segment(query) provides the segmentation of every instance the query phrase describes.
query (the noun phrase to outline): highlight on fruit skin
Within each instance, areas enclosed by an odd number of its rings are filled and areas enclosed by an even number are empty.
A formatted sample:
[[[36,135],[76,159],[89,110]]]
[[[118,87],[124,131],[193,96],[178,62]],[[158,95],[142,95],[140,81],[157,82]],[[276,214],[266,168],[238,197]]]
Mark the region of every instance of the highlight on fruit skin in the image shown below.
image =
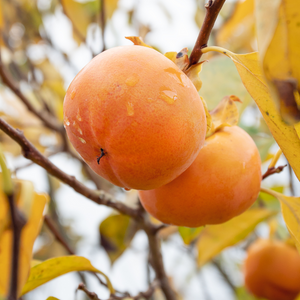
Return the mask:
[[[297,250],[292,246],[280,241],[274,241],[270,240],[258,239],[248,248],[248,254],[243,266],[246,287],[251,293],[258,297],[262,297],[269,300],[295,300],[300,291],[300,256]]]
[[[71,83],[66,94],[63,107],[64,111],[64,124],[70,141],[76,150],[90,167],[98,174],[116,185],[129,189],[152,189],[163,185],[173,180],[188,168],[194,160],[203,145],[206,132],[206,119],[203,105],[196,89],[189,79],[172,61],[153,49],[141,46],[123,46],[110,49],[101,53],[83,68]]]
[[[146,191],[139,191],[139,196],[142,204],[147,212],[160,221],[167,224],[190,227],[196,227],[209,224],[217,224],[222,223],[240,214],[252,205],[257,198],[260,190],[261,176],[261,162],[259,152],[252,138],[243,130],[236,126],[231,127],[225,127],[207,138],[203,147],[200,151],[196,159],[188,169],[173,181],[159,188]]]

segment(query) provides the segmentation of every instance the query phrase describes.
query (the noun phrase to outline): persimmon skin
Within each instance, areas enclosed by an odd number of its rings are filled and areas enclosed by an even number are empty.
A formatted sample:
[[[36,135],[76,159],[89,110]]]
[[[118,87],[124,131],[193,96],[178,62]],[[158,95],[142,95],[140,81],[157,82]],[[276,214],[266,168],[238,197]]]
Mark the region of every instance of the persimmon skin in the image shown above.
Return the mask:
[[[145,209],[154,217],[164,223],[189,227],[196,227],[209,224],[217,224],[222,223],[240,214],[253,204],[257,197],[260,189],[261,177],[261,162],[258,150],[252,139],[245,131],[235,125],[234,127],[226,127],[207,138],[203,147],[200,151],[196,159],[188,169],[173,181],[159,188],[147,191],[139,191],[140,200]]]
[[[300,256],[295,248],[282,242],[259,239],[250,246],[248,250],[248,255],[244,263],[245,284],[248,290],[256,296],[265,298],[269,300],[294,300],[300,292]]]
[[[123,46],[107,50],[97,56],[77,75],[68,88],[64,102],[64,123],[69,139],[77,151],[90,167],[98,174],[118,186],[130,189],[152,189],[163,185],[174,179],[189,167],[197,155],[204,142],[206,130],[206,119],[203,105],[196,89],[187,76],[170,60],[155,50],[141,46]],[[103,151],[104,156],[97,160]]]

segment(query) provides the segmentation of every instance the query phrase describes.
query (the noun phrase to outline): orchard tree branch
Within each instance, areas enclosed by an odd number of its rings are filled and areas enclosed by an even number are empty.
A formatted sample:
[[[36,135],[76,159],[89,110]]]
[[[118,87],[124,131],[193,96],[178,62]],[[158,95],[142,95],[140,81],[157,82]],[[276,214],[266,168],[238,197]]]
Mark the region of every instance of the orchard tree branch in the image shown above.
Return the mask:
[[[140,219],[140,215],[139,210],[133,209],[129,207],[121,202],[115,200],[113,196],[103,191],[94,190],[90,189],[80,182],[73,176],[67,174],[61,170],[56,166],[48,159],[39,152],[25,137],[22,131],[15,129],[6,122],[0,117],[0,129],[13,139],[16,142],[21,146],[24,157],[32,161],[46,170],[48,173],[57,178],[74,189],[75,191],[89,199],[98,204],[107,206],[112,208],[118,211],[123,214],[128,215],[136,219]]]
[[[192,52],[189,59],[190,60],[190,64],[189,66],[196,64],[200,59],[202,55],[202,53],[201,49],[207,47],[207,43],[212,30],[218,15],[222,7],[226,0],[208,0],[208,1],[205,6],[206,10],[205,18],[201,28],[196,42]]]
[[[150,261],[153,268],[156,274],[156,278],[159,282],[162,290],[165,296],[166,300],[176,300],[176,296],[174,291],[170,285],[168,278],[165,272],[162,255],[160,247],[160,242],[157,236],[153,230],[154,229],[149,229],[149,225],[145,224],[144,230],[147,235],[148,239],[150,256]]]
[[[22,213],[19,211],[15,204],[14,197],[14,193],[6,195],[7,197],[10,209],[12,227],[13,231],[13,242],[12,249],[11,266],[10,287],[9,291],[8,300],[18,300],[18,285],[19,263],[19,256],[20,250],[21,234],[22,230],[26,223],[26,220]]]
[[[134,296],[130,296],[129,294],[125,296],[121,296],[111,295],[111,297],[107,300],[119,300],[128,299],[133,300],[148,299],[152,296],[155,291],[156,287],[160,286],[159,285],[159,282],[156,280],[154,280],[150,285],[147,291],[143,292],[140,292],[138,295]],[[77,290],[81,290],[92,300],[101,300],[97,295],[96,293],[92,292],[89,291],[84,284],[80,283],[77,289]]]
[[[24,104],[30,112],[31,112],[43,122],[45,126],[55,131],[60,133],[64,131],[63,125],[58,123],[54,117],[45,111],[41,111],[37,110],[23,94],[17,85],[11,79],[4,68],[3,64],[1,60],[1,53],[0,55],[0,78],[1,76],[3,82]]]
[[[105,37],[106,18],[105,9],[105,0],[100,0],[100,17],[101,29],[101,33],[102,41],[103,45],[102,52],[106,50]]]

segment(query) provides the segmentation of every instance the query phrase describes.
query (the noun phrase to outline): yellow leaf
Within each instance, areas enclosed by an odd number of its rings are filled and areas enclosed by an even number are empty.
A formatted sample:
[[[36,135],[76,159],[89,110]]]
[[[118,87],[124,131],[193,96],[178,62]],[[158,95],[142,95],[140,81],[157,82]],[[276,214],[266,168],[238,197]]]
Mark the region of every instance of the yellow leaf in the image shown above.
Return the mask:
[[[20,257],[19,278],[19,284],[20,290],[26,281],[29,273],[32,256],[32,251],[34,242],[39,233],[42,223],[45,206],[48,201],[48,197],[49,196],[35,193],[31,196],[33,196],[29,217],[26,224],[23,229],[21,235]],[[10,279],[11,262],[12,246],[12,231],[10,228],[6,228],[0,238],[0,268],[1,272],[0,279],[0,295],[6,295],[8,291]],[[22,204],[24,203],[24,199],[20,198],[17,201],[19,209],[22,211]],[[7,200],[0,190],[1,195],[0,200],[2,202]],[[0,202],[0,207],[3,206]],[[7,208],[6,210],[8,214],[9,213]]]
[[[221,252],[225,248],[236,244],[240,241],[244,239],[247,235],[251,233],[258,224],[268,218],[276,214],[277,212],[265,209],[251,209],[225,223],[219,225],[215,225],[207,226],[201,233],[201,235],[197,243],[198,254],[198,258],[197,260],[198,266],[202,266],[210,260]]]
[[[129,217],[125,215],[115,214],[108,217],[103,221],[101,223],[99,228],[101,239],[101,244],[104,248],[108,255],[112,263],[119,257],[122,255],[122,254],[130,244],[131,241],[138,229],[136,223]]]
[[[294,126],[285,124],[281,117],[272,98],[262,72],[262,70],[259,64],[258,53],[252,53],[240,55],[231,52],[225,49],[217,47],[209,47],[202,50],[205,53],[211,51],[215,51],[223,53],[232,59],[246,88],[257,104],[274,138],[292,167],[298,179],[300,180],[300,140]]]
[[[206,101],[200,96],[200,98],[203,104],[205,110],[207,125],[206,132],[206,136],[208,136],[211,130],[212,126],[212,118],[208,110]]]
[[[124,37],[127,39],[133,42],[135,44],[133,45],[138,45],[147,47],[152,48],[152,47],[146,44],[141,37],[131,36],[127,37]]]
[[[241,102],[239,98],[233,95],[229,96],[225,96],[214,110],[210,111],[211,119],[212,117],[213,128],[213,132],[217,131],[221,129],[225,126],[234,126],[238,124],[239,115],[237,105],[236,107],[235,101],[240,102]]]
[[[164,55],[168,58],[175,63],[176,59],[177,52],[166,52]]]
[[[108,277],[102,272],[92,266],[89,260],[83,257],[73,255],[71,256],[66,256],[54,258],[45,261],[31,268],[29,277],[24,287],[23,287],[21,295],[23,295],[49,281],[60,276],[70,272],[77,271],[88,271],[98,273],[105,277],[108,287],[111,293],[114,293],[114,290],[110,281]]]
[[[61,0],[62,7],[65,14],[71,21],[73,26],[74,36],[75,40],[79,43],[85,40],[86,35],[88,26],[93,20],[93,18],[96,14],[97,9],[98,1],[94,1],[86,3],[81,3],[74,0]]]
[[[185,72],[185,73],[189,78],[192,82],[196,88],[198,92],[199,92],[202,86],[202,82],[199,76],[200,71],[201,73],[202,65],[205,61],[202,61],[198,63],[194,65],[193,65],[188,69]]]
[[[236,48],[250,48],[246,47],[251,43],[251,37],[254,38],[254,25],[255,21],[254,14],[254,0],[248,0],[244,1],[239,1],[236,5],[235,9],[232,16],[228,20],[220,29],[217,34],[216,38],[217,44],[225,47],[229,44]]]
[[[188,245],[196,239],[200,234],[204,228],[204,227],[193,228],[183,227],[178,227],[178,231],[184,243],[184,244]]]
[[[120,0],[108,0],[110,1],[105,1],[105,16],[109,19],[111,18],[114,12],[117,9],[118,5],[118,1]]]
[[[274,100],[279,108],[282,118],[289,124],[293,124],[300,121],[299,85],[300,81],[300,63],[299,59],[300,53],[300,39],[295,37],[300,36],[300,30],[299,21],[300,9],[299,2],[294,0],[267,0],[265,1],[257,1],[256,10],[256,17],[258,42],[260,51],[259,53],[264,72]]]
[[[272,190],[262,188],[261,191],[269,194],[275,197],[280,201],[281,205],[282,213],[287,227],[291,235],[295,242],[295,244],[299,252],[300,252],[300,197],[296,197],[286,196],[285,195]]]

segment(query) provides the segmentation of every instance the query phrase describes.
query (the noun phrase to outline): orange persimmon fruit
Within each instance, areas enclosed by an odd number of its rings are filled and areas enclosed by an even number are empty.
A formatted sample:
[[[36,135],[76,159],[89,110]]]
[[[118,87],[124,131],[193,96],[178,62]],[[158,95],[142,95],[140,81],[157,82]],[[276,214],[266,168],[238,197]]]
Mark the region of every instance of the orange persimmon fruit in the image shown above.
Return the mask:
[[[70,142],[85,161],[96,173],[118,186],[130,189],[153,189],[168,183],[174,179],[187,169],[195,159],[205,140],[206,128],[206,118],[203,105],[196,89],[190,80],[172,61],[153,49],[141,46],[122,46],[107,50],[97,56],[80,71],[68,88],[63,105],[64,113],[64,123]]]
[[[271,300],[294,300],[300,292],[300,256],[297,250],[292,246],[280,241],[275,241],[259,239],[249,247],[247,257],[244,263],[244,272],[246,288],[253,294],[258,297],[262,297]]]
[[[207,138],[197,157],[190,167],[173,181],[159,188],[145,191],[139,191],[140,200],[145,209],[154,217],[164,223],[189,227],[196,227],[209,224],[217,224],[222,223],[240,214],[253,204],[257,197],[260,190],[261,176],[261,162],[259,152],[252,138],[243,130],[236,126],[231,127],[225,127]]]

